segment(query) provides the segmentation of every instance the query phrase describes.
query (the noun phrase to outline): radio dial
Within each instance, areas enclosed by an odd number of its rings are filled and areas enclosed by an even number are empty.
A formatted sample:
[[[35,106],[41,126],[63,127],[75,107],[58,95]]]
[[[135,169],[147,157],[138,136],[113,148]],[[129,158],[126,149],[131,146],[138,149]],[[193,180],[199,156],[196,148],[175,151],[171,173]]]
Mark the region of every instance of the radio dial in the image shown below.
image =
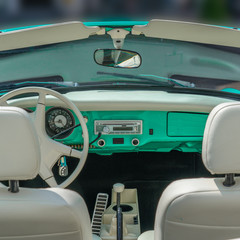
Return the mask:
[[[103,128],[103,132],[105,133],[109,133],[110,131],[109,127],[105,126]]]

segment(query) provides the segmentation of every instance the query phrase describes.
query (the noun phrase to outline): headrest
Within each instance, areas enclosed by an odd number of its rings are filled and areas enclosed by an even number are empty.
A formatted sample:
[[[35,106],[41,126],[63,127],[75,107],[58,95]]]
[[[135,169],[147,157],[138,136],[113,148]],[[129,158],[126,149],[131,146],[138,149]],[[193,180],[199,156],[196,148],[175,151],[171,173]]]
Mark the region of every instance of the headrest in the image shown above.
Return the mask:
[[[213,174],[221,174],[240,173],[240,102],[235,102],[231,103],[224,103],[217,106],[213,109],[208,117],[204,133],[202,151],[202,156],[203,162],[206,168]]]
[[[0,181],[5,180],[23,180],[32,179],[36,177],[39,172],[40,162],[40,149],[36,131],[28,113],[24,110],[20,108],[14,107],[0,107]]]

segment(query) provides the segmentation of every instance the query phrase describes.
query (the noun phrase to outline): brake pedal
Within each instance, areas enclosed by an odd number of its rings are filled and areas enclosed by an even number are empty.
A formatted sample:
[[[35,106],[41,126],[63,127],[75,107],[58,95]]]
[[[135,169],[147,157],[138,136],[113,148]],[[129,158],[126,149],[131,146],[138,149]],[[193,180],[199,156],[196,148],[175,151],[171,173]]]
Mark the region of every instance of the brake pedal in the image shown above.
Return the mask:
[[[96,200],[94,211],[92,219],[91,228],[92,226],[92,233],[98,236],[100,236],[102,222],[102,218],[103,214],[105,211],[107,206],[108,200],[109,195],[105,193],[98,193]]]

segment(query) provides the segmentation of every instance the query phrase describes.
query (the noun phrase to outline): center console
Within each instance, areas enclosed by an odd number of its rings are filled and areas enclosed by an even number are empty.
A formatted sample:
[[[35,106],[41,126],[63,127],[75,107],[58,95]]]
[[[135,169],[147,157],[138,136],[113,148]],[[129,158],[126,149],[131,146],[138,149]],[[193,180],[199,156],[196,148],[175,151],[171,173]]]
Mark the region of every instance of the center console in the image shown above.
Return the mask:
[[[120,194],[120,198],[121,200],[120,204],[122,215],[121,235],[124,240],[133,240],[137,239],[140,234],[140,220],[139,213],[138,200],[137,189],[121,189],[121,184],[117,186],[114,185],[111,196],[111,204],[106,209],[103,213],[102,216],[101,226],[99,234],[102,240],[115,240],[119,238],[119,225],[117,219],[117,204],[118,200],[117,198],[117,194]]]

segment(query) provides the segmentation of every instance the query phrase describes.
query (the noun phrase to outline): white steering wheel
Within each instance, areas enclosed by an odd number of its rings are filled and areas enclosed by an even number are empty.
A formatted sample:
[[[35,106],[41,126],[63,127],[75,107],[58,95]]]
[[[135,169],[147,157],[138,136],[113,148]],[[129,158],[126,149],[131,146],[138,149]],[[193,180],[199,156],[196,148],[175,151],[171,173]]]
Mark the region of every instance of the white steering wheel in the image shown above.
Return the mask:
[[[36,109],[33,113],[29,113],[35,127],[39,140],[41,152],[41,161],[40,170],[39,174],[44,181],[51,187],[59,187],[64,188],[68,186],[78,175],[82,169],[86,161],[88,153],[89,143],[89,137],[87,127],[83,117],[81,113],[75,105],[69,100],[58,92],[46,88],[36,87],[25,87],[10,92],[4,95],[0,99],[0,105],[8,105],[6,101],[21,94],[32,93],[37,93],[39,94],[37,102]],[[57,142],[53,140],[47,135],[45,127],[45,104],[47,95],[53,96],[57,98],[63,102],[74,112],[78,119],[81,125],[82,129],[82,134],[84,142],[82,151],[79,151],[72,148],[61,143]],[[52,172],[52,168],[55,164],[62,156],[66,156],[78,158],[80,160],[77,166],[73,172],[65,181],[58,185]]]

